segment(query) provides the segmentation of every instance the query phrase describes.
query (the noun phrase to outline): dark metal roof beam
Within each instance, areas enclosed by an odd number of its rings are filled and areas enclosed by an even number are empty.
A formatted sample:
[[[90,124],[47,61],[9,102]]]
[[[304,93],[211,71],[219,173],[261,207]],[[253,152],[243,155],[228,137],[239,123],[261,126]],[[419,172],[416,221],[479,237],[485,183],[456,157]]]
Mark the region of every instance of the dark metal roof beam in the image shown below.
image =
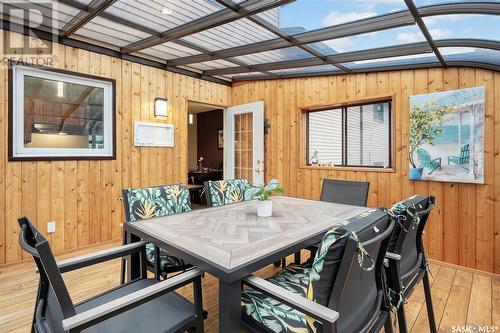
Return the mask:
[[[298,47],[317,58],[321,59],[324,64],[329,64],[335,67],[340,69],[345,72],[350,72],[347,68],[339,64],[330,61],[322,54],[311,47],[307,45],[302,45],[295,41],[294,38],[289,35],[278,27],[273,25],[264,19],[257,16],[249,16],[248,19],[266,30],[271,32],[295,46]],[[229,8],[237,12],[238,5],[231,0],[216,0],[216,1]]]
[[[438,59],[442,66],[446,68],[446,62],[444,58],[441,54],[433,39],[422,18],[420,15],[418,10],[412,0],[404,0],[406,5],[414,18],[422,33],[432,49],[437,59]]]
[[[386,71],[398,70],[413,69],[426,68],[441,67],[441,63],[437,62],[426,62],[409,64],[395,65],[381,66],[353,69],[351,73],[364,73]],[[500,66],[493,64],[474,61],[447,61],[448,67],[466,67],[479,68],[496,71],[500,71]],[[322,72],[290,74],[283,74],[271,79],[299,78],[302,77],[310,77],[345,74],[338,71],[322,71]],[[241,77],[234,77],[232,82],[253,81],[257,81],[267,79],[260,76],[243,76]]]
[[[150,28],[134,22],[132,22],[107,12],[101,12],[99,16],[110,21],[121,24],[140,31],[147,33],[151,35],[156,35],[160,33],[160,32]],[[189,48],[204,54],[211,54],[212,52],[202,47],[184,40],[180,39],[175,41],[176,44]],[[70,6],[72,6],[83,11],[88,7],[79,2],[74,0],[60,0],[60,2]],[[232,59],[225,60],[239,66],[245,66],[246,64],[242,62]],[[274,76],[270,72],[269,75]]]
[[[328,60],[341,63],[399,56],[427,53],[431,53],[432,49],[426,42],[415,43],[367,50],[343,53],[327,56]],[[249,72],[288,69],[300,67],[309,67],[323,64],[319,59],[313,58],[306,59],[294,60],[261,64],[250,66],[233,67],[229,68],[209,70],[204,72],[207,75],[219,75],[245,73]],[[500,51],[500,42],[489,40],[467,39],[449,39],[436,41],[436,47],[469,47],[489,49]]]
[[[230,9],[225,9],[173,28],[165,31],[158,35],[154,35],[139,41],[130,44],[122,48],[122,53],[130,53],[134,52],[183,37],[218,26],[240,19],[244,17],[262,12],[273,8],[283,4],[292,2],[296,0],[248,0],[239,5],[238,13]]]
[[[412,55],[414,54],[429,53],[433,51],[426,42],[417,43],[395,46],[344,53],[327,56],[327,60],[337,63],[366,60],[399,56]],[[266,70],[276,70],[300,67],[305,67],[316,66],[324,63],[319,58],[309,58],[307,59],[293,60],[248,66],[251,68],[241,67],[234,67],[221,69],[217,69],[205,71],[205,75],[216,75],[233,74]]]
[[[212,82],[228,86],[232,83],[229,81],[214,77],[209,76],[190,70],[177,67],[171,66],[163,62],[155,61],[133,55],[125,55],[118,51],[108,48],[72,38],[65,38],[58,35],[55,35],[48,31],[35,28],[25,29],[22,24],[11,22],[4,16],[0,16],[0,29],[15,32],[21,34],[25,34],[29,33],[32,36],[51,42],[57,39],[57,43],[93,52],[110,56],[156,68],[161,69]]]
[[[76,15],[67,23],[62,27],[60,34],[63,37],[68,37],[89,22],[116,2],[118,0],[92,0],[85,9],[82,10]]]
[[[410,13],[406,11],[384,15],[384,17],[375,17],[352,22],[293,35],[294,40],[300,45],[312,43],[325,40],[344,37],[392,28],[415,24],[414,20]],[[172,60],[172,64],[178,65],[181,64],[186,64],[239,56],[288,47],[295,45],[281,38],[269,40],[232,48],[215,52],[212,56],[191,56]]]
[[[415,20],[409,10],[397,12],[347,23],[339,25],[315,30],[293,35],[292,37],[301,45],[332,39],[352,36],[392,28],[396,28],[415,24]],[[215,52],[211,55],[199,55],[175,59],[170,62],[173,65],[187,64],[231,57],[235,57],[255,53],[288,47],[294,45],[280,38],[256,43],[239,47],[232,48]],[[500,15],[500,3],[483,2],[460,3],[444,4],[420,7],[419,10],[421,16],[430,16],[446,14],[466,14],[470,13],[479,14],[491,14]]]

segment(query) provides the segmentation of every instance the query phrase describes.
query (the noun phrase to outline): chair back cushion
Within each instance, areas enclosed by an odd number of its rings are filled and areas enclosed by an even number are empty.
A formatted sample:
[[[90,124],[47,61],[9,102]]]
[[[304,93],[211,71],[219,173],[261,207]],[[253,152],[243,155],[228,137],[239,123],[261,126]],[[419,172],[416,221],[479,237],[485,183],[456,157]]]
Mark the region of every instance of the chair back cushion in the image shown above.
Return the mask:
[[[170,215],[191,211],[191,204],[189,191],[184,184],[176,184],[145,188],[128,189],[122,190],[122,197],[124,202],[125,216],[126,220],[130,222],[156,217],[160,217]]]
[[[430,212],[435,202],[435,198],[431,196],[413,196],[394,205],[391,209],[391,214],[397,217],[397,222],[389,246],[389,251],[401,255],[401,259],[399,262],[401,276],[404,278],[416,271],[422,264],[422,260],[424,257],[422,242],[422,235],[429,216]]]
[[[339,332],[358,332],[362,331],[376,320],[382,307],[383,285],[381,278],[381,273],[383,265],[383,258],[387,249],[393,225],[389,216],[383,209],[373,209],[352,218],[341,227],[332,229],[325,235],[313,261],[309,277],[309,284],[307,294],[308,298],[318,303],[338,311],[340,315],[337,325]],[[308,319],[309,326],[319,328],[317,323],[312,322]]]
[[[207,201],[207,205],[211,207],[220,206],[240,202],[253,199],[249,195],[249,191],[250,186],[249,182],[245,179],[227,179],[225,180],[211,181],[207,181],[204,183],[205,187],[206,197]]]
[[[320,200],[328,202],[343,204],[366,207],[367,201],[370,182],[365,182],[349,181],[329,179],[324,179],[321,192]]]

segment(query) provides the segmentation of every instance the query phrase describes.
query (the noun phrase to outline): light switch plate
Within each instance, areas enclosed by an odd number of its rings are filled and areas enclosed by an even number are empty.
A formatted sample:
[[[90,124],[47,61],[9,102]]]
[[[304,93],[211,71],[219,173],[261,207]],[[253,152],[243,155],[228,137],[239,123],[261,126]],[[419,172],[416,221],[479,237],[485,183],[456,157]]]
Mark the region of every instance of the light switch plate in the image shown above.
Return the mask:
[[[56,222],[54,221],[50,221],[52,222],[48,222],[47,227],[47,233],[54,233],[56,230]]]

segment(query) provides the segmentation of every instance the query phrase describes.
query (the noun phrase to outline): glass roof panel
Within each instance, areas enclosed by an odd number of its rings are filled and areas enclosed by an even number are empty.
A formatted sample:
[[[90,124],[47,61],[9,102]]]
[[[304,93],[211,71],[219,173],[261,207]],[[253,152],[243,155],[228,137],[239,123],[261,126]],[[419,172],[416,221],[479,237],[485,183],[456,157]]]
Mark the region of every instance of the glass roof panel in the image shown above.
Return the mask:
[[[438,60],[433,53],[422,53],[424,54],[419,54],[403,56],[392,57],[377,59],[357,61],[341,64],[350,69],[368,69],[376,67],[408,65],[422,63],[431,63],[438,62]]]
[[[193,55],[200,54],[199,52],[195,51],[179,45],[172,42],[169,42],[149,48],[141,50],[139,53],[145,54],[159,58],[163,60],[169,60],[180,57],[184,57]]]
[[[312,30],[358,20],[392,12],[407,9],[403,0],[368,1],[364,0],[297,0],[280,8],[279,23],[279,27],[285,30],[288,29],[295,31],[295,33]]]
[[[285,69],[275,70],[269,71],[272,73],[280,75],[293,74],[309,74],[323,72],[340,72],[340,70],[332,65],[318,65],[320,66],[298,67],[299,68]]]
[[[234,59],[242,62],[248,65],[253,65],[265,63],[278,62],[282,61],[303,59],[308,58],[313,56],[311,54],[295,46],[281,49],[255,53],[243,56],[235,57]]]
[[[224,60],[213,60],[215,61],[210,61],[199,63],[189,65],[189,67],[191,67],[202,70],[218,69],[232,67],[239,66],[235,64]]]
[[[226,8],[214,1],[208,0],[192,0],[188,1],[168,0],[159,1],[153,0],[141,0],[137,1],[123,0],[119,0],[105,11],[111,13],[122,18],[135,22],[159,31],[165,31],[172,28],[208,15],[219,11]]]
[[[338,53],[349,52],[369,49],[374,48],[393,46],[424,41],[426,40],[417,25],[390,29],[364,34],[348,37],[334,39],[315,43],[309,45],[325,55],[332,55]]]
[[[446,61],[474,61],[492,64],[500,65],[500,51],[485,49],[465,47],[443,47],[439,49],[443,56]]]
[[[78,9],[59,3],[52,1],[47,1],[43,2],[30,3],[30,7],[34,8],[30,12],[29,26],[35,28],[43,27],[60,29],[74,17],[79,11]],[[9,10],[10,19],[14,22],[16,22],[23,19],[22,11],[16,3],[17,2],[8,2],[0,6],[0,14],[3,10],[7,15],[7,7]],[[54,22],[52,26],[50,22]],[[21,21],[17,22],[21,24]]]
[[[127,26],[119,24],[97,16],[91,21],[75,32],[76,35],[82,36],[110,44],[116,46],[121,47],[145,38],[149,37],[150,35],[135,29],[133,29]]]
[[[496,15],[462,14],[458,14],[456,15],[444,15],[425,17],[423,19],[432,37],[436,40],[454,38],[463,38],[486,39],[500,41],[500,16]]]
[[[235,47],[254,43],[265,40],[277,38],[276,35],[261,27],[245,18],[216,27],[191,35],[185,37],[182,39],[198,45],[211,51],[215,51]]]

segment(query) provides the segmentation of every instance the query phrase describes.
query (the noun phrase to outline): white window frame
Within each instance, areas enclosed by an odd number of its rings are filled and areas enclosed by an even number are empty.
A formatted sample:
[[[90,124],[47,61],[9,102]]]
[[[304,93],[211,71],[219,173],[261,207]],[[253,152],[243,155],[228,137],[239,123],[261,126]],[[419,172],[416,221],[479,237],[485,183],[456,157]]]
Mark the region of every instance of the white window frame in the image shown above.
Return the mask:
[[[11,79],[10,86],[11,110],[10,114],[11,118],[11,123],[9,127],[10,134],[9,155],[9,160],[63,160],[86,159],[115,159],[115,108],[114,104],[115,84],[114,80],[89,76],[82,76],[78,73],[71,73],[54,69],[44,69],[35,67],[21,66],[14,66],[9,74]],[[33,77],[101,88],[104,90],[104,108],[103,112],[104,148],[30,148],[24,147],[24,80],[25,76],[29,76]]]

